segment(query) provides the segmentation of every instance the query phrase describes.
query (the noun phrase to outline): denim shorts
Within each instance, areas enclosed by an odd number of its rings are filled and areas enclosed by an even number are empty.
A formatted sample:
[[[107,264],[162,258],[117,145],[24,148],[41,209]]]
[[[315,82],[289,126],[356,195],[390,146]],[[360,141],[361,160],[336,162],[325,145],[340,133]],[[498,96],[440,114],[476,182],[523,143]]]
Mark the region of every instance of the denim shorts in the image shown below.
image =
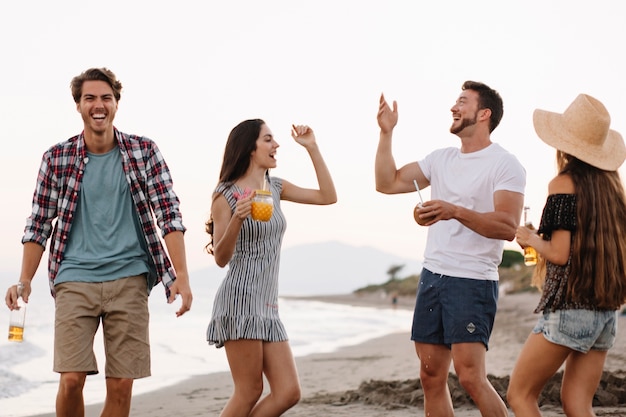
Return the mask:
[[[533,330],[533,333],[542,333],[547,340],[553,343],[558,344],[583,353],[593,350],[607,351],[614,345],[617,328],[617,311],[598,311],[579,309],[568,309],[552,312],[548,311],[543,313]]]
[[[456,343],[479,342],[484,344],[488,349],[488,343],[493,327],[497,307],[498,291],[498,281],[453,277],[434,273],[424,268],[419,282],[413,319],[411,339],[416,342],[434,344],[442,344],[449,347]]]

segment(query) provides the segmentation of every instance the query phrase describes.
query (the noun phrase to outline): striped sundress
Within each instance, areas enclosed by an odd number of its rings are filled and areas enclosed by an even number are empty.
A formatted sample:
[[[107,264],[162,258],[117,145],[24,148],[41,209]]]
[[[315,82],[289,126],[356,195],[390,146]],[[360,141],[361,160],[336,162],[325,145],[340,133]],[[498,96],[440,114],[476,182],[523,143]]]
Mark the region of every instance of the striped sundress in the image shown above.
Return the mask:
[[[278,314],[278,281],[281,245],[286,226],[286,222],[280,207],[280,196],[282,189],[282,179],[271,176],[269,183],[274,205],[272,217],[268,222],[253,221],[250,216],[243,222],[225,278],[218,289],[214,301],[212,317],[207,330],[207,341],[219,348],[223,346],[225,341],[241,339],[253,339],[274,342],[287,340],[287,334]],[[215,191],[224,195],[234,213],[236,205],[235,192],[242,193],[234,184],[219,183]]]

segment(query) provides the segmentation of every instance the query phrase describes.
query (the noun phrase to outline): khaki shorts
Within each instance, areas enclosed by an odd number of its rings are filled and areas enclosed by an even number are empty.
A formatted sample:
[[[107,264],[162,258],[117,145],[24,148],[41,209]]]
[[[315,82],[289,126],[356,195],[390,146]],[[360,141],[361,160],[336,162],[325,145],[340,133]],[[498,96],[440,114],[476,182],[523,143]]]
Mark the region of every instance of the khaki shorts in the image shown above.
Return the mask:
[[[95,375],[99,372],[93,347],[95,335],[101,320],[106,356],[105,377],[137,379],[150,376],[149,320],[147,282],[145,275],[140,275],[101,283],[71,282],[60,283],[56,286],[55,311],[54,372],[84,372]]]

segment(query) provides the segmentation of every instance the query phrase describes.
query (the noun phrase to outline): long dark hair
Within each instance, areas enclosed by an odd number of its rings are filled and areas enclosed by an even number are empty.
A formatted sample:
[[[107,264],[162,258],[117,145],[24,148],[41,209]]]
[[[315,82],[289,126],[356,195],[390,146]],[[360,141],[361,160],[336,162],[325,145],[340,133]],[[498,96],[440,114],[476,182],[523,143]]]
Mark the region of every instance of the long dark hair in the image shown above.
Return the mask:
[[[623,186],[618,171],[605,171],[588,164],[577,158],[559,151],[557,155],[557,162],[560,174],[566,174],[572,177],[575,187],[577,214],[577,228],[572,237],[572,254],[571,269],[567,289],[568,298],[573,301],[590,300],[600,309],[619,309],[626,299],[626,199]]]
[[[249,167],[250,163],[250,157],[253,151],[256,150],[256,142],[259,137],[261,129],[265,122],[260,119],[250,119],[240,123],[231,130],[226,143],[220,175],[219,181],[227,183],[233,182],[245,174]]]
[[[260,119],[250,119],[241,122],[231,130],[226,143],[224,153],[219,179],[219,183],[232,183],[244,175],[250,166],[252,152],[256,149],[256,142],[260,135],[261,129],[265,122]],[[209,254],[213,254],[213,220],[211,214],[205,224],[205,231],[211,237],[205,249]]]

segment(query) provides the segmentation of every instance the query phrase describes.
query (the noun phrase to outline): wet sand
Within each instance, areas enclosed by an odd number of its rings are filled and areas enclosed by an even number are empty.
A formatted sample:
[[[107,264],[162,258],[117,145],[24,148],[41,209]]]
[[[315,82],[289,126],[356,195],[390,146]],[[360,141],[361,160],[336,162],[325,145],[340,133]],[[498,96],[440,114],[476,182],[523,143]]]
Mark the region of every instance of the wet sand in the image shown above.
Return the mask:
[[[419,383],[419,364],[408,332],[392,334],[357,345],[346,347],[330,353],[314,354],[296,359],[302,387],[302,401],[283,415],[291,417],[328,416],[381,417],[385,416],[408,417],[423,415],[423,399]],[[136,417],[217,416],[232,392],[232,381],[228,371],[191,378],[179,384],[133,398],[131,415]],[[496,321],[487,356],[487,371],[494,386],[503,396],[517,355],[537,318],[532,312],[538,300],[538,293],[520,293],[501,297]],[[598,406],[593,409],[600,416],[626,416],[626,406],[624,372],[626,368],[626,330],[618,332],[618,340],[608,356],[604,381],[608,388],[598,393]],[[353,305],[390,307],[391,300],[375,295],[361,296],[350,295],[311,297],[305,298]],[[455,415],[460,417],[481,416],[452,375],[450,385],[455,407]],[[543,415],[549,417],[564,416],[558,401],[560,381],[556,379],[547,386],[541,399]],[[412,309],[414,299],[400,297],[395,308]],[[87,417],[99,416],[101,405],[87,406]],[[626,316],[620,316],[620,329],[626,329]],[[53,417],[55,414],[46,414],[39,417]]]

